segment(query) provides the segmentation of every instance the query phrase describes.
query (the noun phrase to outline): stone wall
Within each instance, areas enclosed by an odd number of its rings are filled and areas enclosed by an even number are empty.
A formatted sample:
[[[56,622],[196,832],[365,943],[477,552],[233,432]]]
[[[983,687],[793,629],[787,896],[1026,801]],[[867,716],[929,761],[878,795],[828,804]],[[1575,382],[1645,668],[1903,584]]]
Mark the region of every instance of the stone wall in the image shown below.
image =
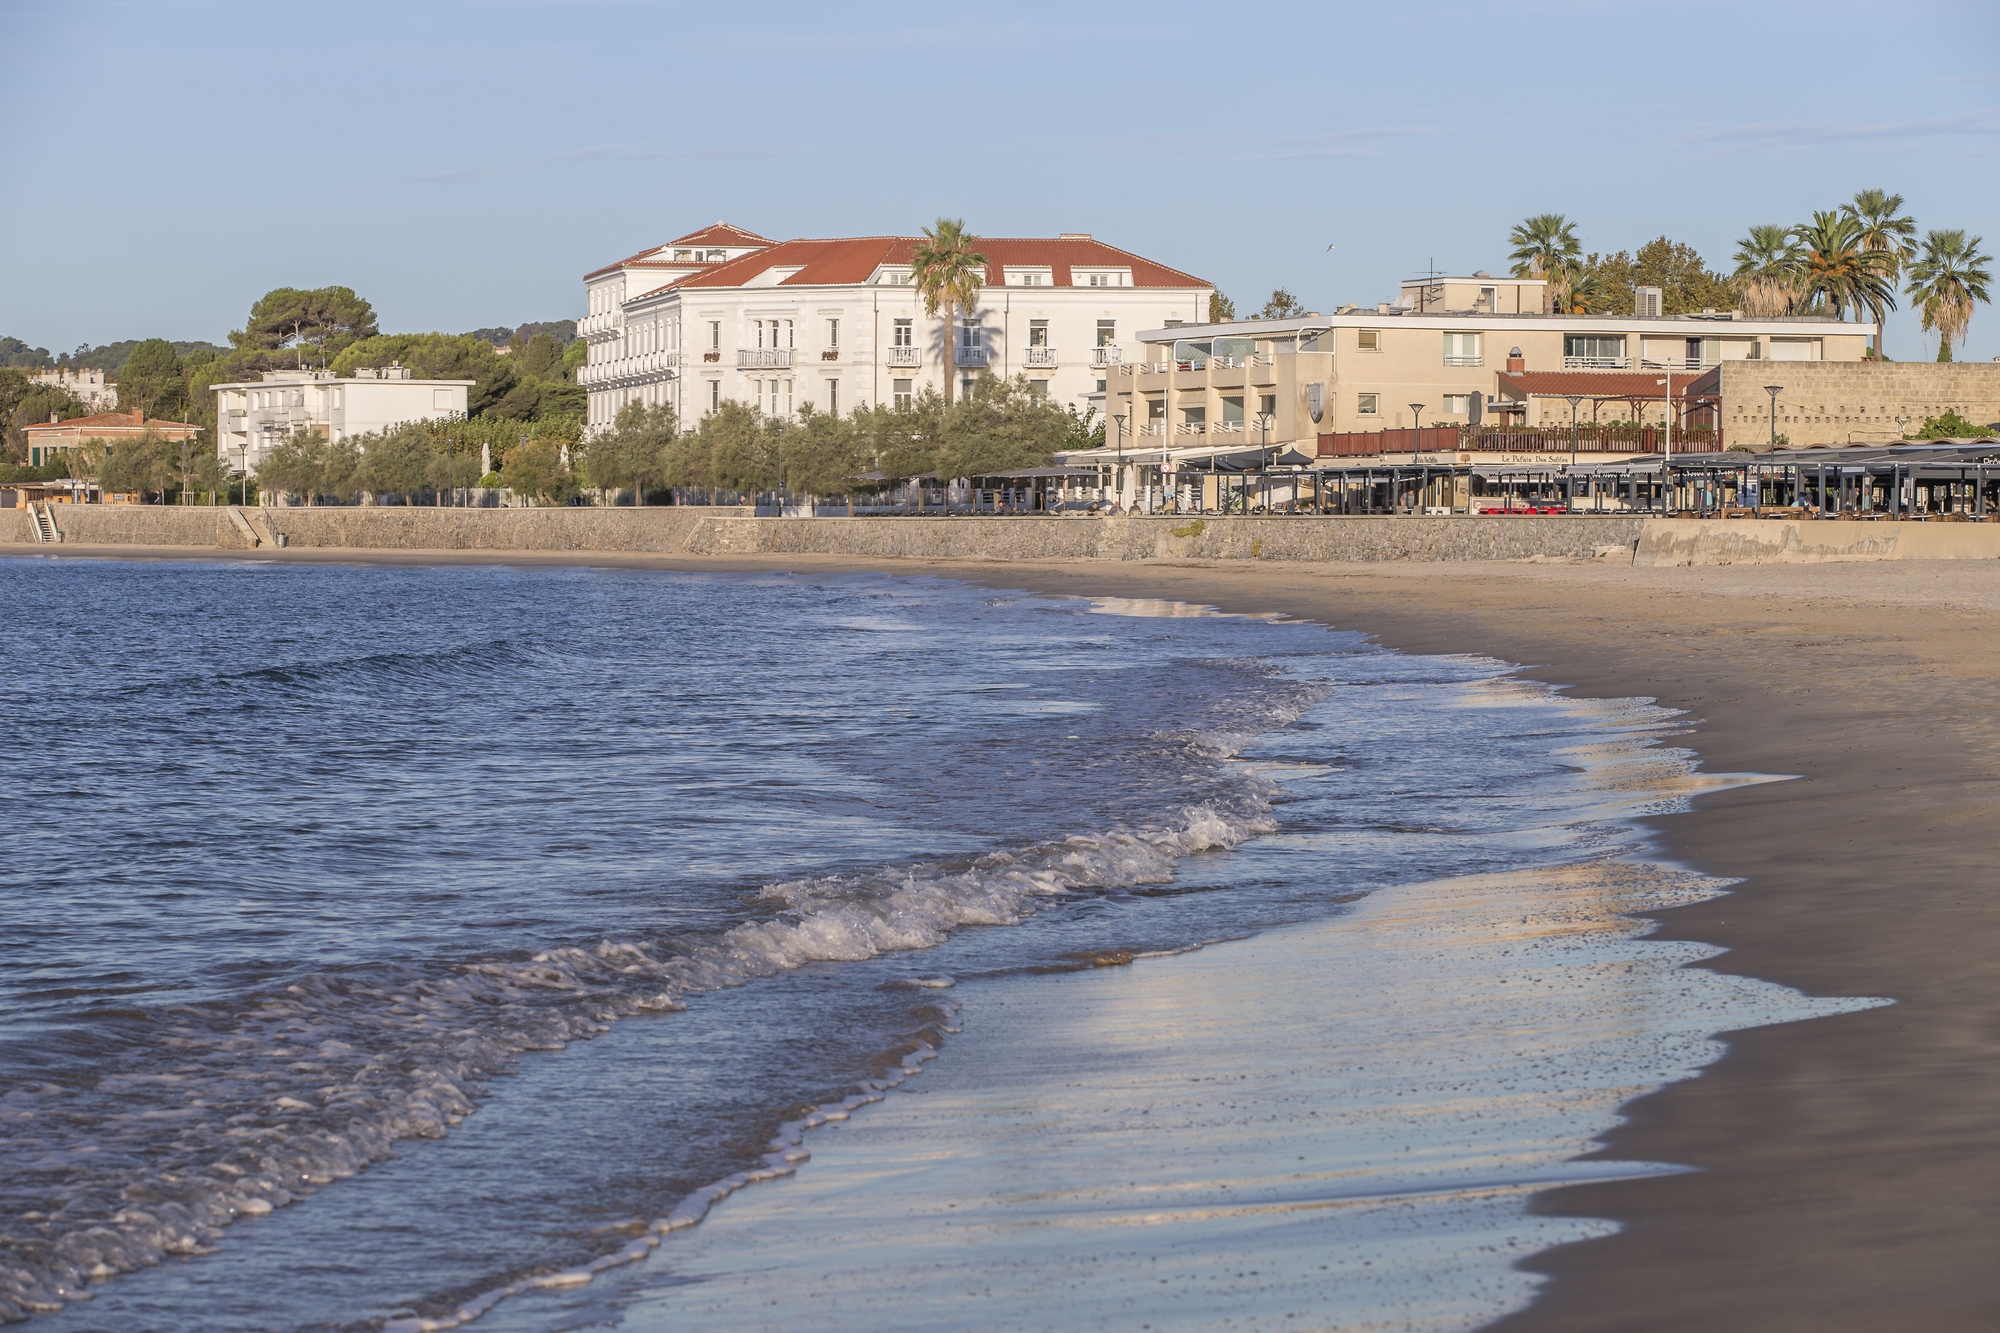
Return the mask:
[[[2000,422],[2000,363],[1759,361],[1724,362],[1720,367],[1721,418],[1727,441],[1761,451],[1767,446],[1771,424],[1771,398],[1763,386],[1780,385],[1776,432],[1788,436],[1793,446],[1886,444],[1921,426],[1923,419],[1952,411],[1981,426]]]
[[[1259,559],[1293,561],[1511,559],[1591,555],[1598,547],[1634,545],[1642,519],[1621,517],[1535,517],[999,518],[937,517],[790,519],[752,518],[739,511],[680,508],[443,509],[335,507],[247,510],[253,523],[285,538],[287,548],[470,551],[550,551],[720,555],[764,553],[919,559]],[[68,544],[177,546],[240,549],[246,542],[224,508],[136,506],[60,506],[56,514]],[[0,511],[0,542],[33,543],[25,511]]]

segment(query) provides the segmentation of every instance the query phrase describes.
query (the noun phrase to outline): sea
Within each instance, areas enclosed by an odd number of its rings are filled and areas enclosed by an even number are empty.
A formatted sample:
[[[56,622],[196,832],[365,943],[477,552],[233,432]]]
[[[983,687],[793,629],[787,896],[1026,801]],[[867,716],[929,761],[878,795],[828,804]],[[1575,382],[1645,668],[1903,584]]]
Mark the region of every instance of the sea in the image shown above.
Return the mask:
[[[1610,802],[1582,755],[1616,737],[1681,776],[1693,770],[1670,714],[1584,710],[1490,658],[1400,655],[1354,631],[1173,603],[1043,596],[921,576],[6,558],[0,766],[0,1318],[41,1330],[413,1330],[469,1326],[508,1299],[623,1267],[639,1281],[717,1201],[805,1170],[813,1127],[867,1112],[952,1050],[966,1021],[954,988],[968,978],[1045,978],[1184,952],[1341,915],[1395,886],[1572,863],[1631,841],[1632,818],[1685,806],[1686,792]],[[1245,851],[1283,837],[1308,850],[1259,858]]]

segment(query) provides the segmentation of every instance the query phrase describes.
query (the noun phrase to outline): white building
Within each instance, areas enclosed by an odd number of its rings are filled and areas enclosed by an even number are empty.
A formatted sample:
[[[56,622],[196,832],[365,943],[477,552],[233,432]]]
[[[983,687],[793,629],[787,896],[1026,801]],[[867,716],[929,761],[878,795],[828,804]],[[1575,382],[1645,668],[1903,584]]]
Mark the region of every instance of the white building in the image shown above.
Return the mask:
[[[407,422],[466,416],[470,381],[415,379],[408,368],[394,365],[379,369],[359,368],[352,378],[338,378],[326,370],[270,371],[259,381],[212,385],[218,397],[216,438],[219,457],[252,473],[273,447],[297,432],[319,434],[334,442],[353,436],[382,431]]]
[[[979,237],[977,248],[988,259],[981,298],[952,331],[926,313],[909,265],[922,237],[876,237],[775,242],[720,222],[586,275],[587,314],[577,328],[590,347],[578,380],[588,388],[590,429],[604,428],[628,402],[670,403],[682,423],[691,424],[726,400],[741,401],[771,415],[791,415],[806,403],[827,413],[904,400],[955,373],[962,391],[981,372],[1026,377],[1057,400],[1082,406],[1100,401],[1107,372],[1137,346],[1137,330],[1205,319],[1211,284],[1079,234],[1023,239]]]
[[[117,389],[115,384],[108,381],[105,371],[99,369],[81,368],[75,370],[57,368],[33,373],[29,378],[35,383],[67,391],[96,412],[107,412],[117,409]]]

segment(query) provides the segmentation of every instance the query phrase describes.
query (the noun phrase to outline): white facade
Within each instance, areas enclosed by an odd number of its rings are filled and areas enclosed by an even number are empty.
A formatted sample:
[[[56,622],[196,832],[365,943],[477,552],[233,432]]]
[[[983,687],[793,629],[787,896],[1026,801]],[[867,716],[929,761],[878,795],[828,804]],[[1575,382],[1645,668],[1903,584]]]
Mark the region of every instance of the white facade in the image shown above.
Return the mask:
[[[884,237],[776,242],[721,223],[586,275],[588,313],[578,326],[590,349],[578,379],[589,391],[589,429],[605,429],[628,402],[667,403],[686,426],[728,400],[745,403],[768,415],[790,416],[806,405],[828,413],[899,400],[957,376],[956,392],[981,373],[1027,378],[1057,400],[1082,406],[1099,402],[1108,370],[1138,347],[1138,330],[1206,318],[1210,284],[1081,235],[1024,239],[982,238],[976,244],[989,261],[980,300],[954,330],[925,312],[908,265],[919,238]]]
[[[332,441],[385,430],[408,422],[466,416],[470,380],[417,380],[406,367],[392,366],[380,369],[359,369],[353,378],[337,378],[328,370],[266,371],[261,381],[217,384],[217,448],[220,458],[253,473],[272,448],[297,432],[320,434]]]
[[[72,371],[64,368],[34,372],[30,377],[32,382],[64,390],[73,395],[94,411],[111,411],[117,408],[117,390],[115,384],[108,382],[104,370],[85,368]]]

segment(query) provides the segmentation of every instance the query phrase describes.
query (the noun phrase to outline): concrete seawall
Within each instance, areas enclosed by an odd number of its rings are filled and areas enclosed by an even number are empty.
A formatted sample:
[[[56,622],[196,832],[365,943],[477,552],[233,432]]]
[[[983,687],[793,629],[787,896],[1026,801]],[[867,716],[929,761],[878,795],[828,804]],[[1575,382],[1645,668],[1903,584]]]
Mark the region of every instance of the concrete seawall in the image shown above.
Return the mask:
[[[246,509],[252,523],[282,535],[288,548],[399,550],[608,552],[707,555],[789,554],[928,559],[1258,559],[1288,561],[1447,561],[1589,556],[1600,547],[1634,545],[1642,520],[1620,517],[1119,518],[947,517],[756,519],[739,510],[558,508],[496,509],[355,508]],[[135,506],[54,506],[56,521],[68,545],[244,548],[249,542],[226,508]],[[0,543],[33,546],[27,512],[0,510]]]
[[[1096,560],[1450,561],[1585,557],[1610,547],[1636,548],[1635,563],[1650,565],[2000,559],[2000,524],[1546,517],[989,518],[945,517],[757,519],[740,509],[652,508],[433,509],[396,507],[249,509],[241,525],[222,507],[54,506],[67,545],[180,547],[239,550],[283,536],[289,549],[587,552],[713,556],[780,554],[955,560],[1091,559]],[[34,549],[27,511],[0,510],[0,544]]]

